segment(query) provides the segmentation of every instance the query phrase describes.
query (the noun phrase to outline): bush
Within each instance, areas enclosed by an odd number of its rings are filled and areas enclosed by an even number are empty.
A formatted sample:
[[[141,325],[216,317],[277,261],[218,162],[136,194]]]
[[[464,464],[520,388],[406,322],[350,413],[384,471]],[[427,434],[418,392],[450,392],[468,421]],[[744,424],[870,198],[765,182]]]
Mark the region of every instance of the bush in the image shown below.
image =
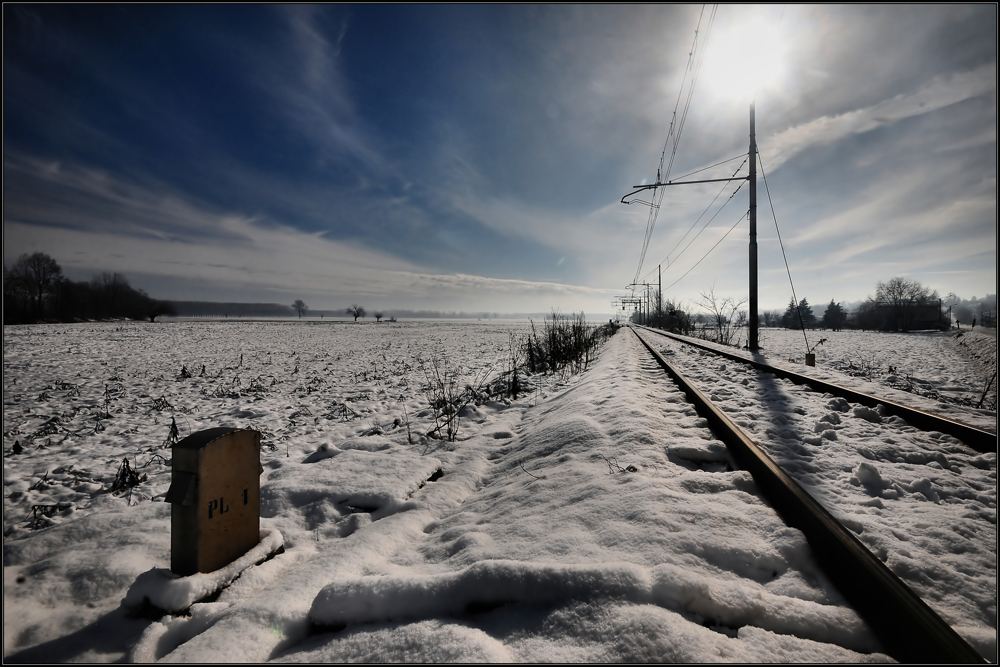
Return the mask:
[[[562,316],[553,310],[552,317],[544,320],[543,329],[540,336],[533,320],[531,324],[531,332],[524,341],[523,347],[527,370],[534,373],[555,372],[569,368],[571,373],[581,372],[586,369],[606,340],[617,331],[618,326],[610,322],[604,325],[587,325],[583,312],[570,316]]]
[[[429,360],[417,359],[426,381],[424,390],[434,417],[434,426],[428,436],[454,442],[458,433],[463,409],[469,405],[481,405],[487,401],[514,398],[532,387],[528,374],[557,372],[569,369],[571,373],[582,372],[596,356],[600,348],[619,327],[612,323],[598,326],[587,324],[583,313],[564,317],[553,311],[552,319],[546,318],[541,331],[531,322],[531,333],[519,339],[512,335],[506,358],[480,370],[470,382],[461,382],[459,371],[450,369],[442,354]],[[497,366],[503,369],[496,373]]]
[[[697,337],[725,345],[732,346],[738,332],[745,328],[747,324],[747,311],[739,309],[746,303],[746,297],[738,300],[731,297],[719,297],[714,294],[714,288],[710,288],[707,292],[702,293],[702,299],[698,302],[708,313],[709,321],[712,326],[709,330],[704,328],[697,331]]]

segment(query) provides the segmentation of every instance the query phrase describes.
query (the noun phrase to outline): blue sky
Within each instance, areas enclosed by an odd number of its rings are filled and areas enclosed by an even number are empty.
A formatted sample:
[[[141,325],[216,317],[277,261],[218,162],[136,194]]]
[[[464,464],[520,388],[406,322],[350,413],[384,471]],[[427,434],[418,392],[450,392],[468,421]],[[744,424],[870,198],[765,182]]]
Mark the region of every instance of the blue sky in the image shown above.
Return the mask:
[[[797,295],[815,305],[860,300],[874,292],[876,282],[900,275],[966,298],[996,292],[996,5],[856,5],[720,6],[715,14],[699,5],[305,5],[97,5],[4,5],[4,10],[4,262],[26,252],[47,252],[77,281],[114,270],[159,299],[289,302],[300,297],[313,308],[432,309],[455,311],[606,313],[636,276],[650,209],[618,202],[632,185],[654,180],[699,21],[700,69],[671,172],[672,179],[747,152],[749,81],[757,80],[755,133]],[[741,299],[747,292],[746,186],[715,214],[737,185],[712,184],[667,188],[639,277],[655,283],[660,264],[665,296],[693,305],[706,290]],[[783,309],[791,295],[763,182],[758,185],[761,308]],[[708,178],[730,176],[738,161],[700,173]]]

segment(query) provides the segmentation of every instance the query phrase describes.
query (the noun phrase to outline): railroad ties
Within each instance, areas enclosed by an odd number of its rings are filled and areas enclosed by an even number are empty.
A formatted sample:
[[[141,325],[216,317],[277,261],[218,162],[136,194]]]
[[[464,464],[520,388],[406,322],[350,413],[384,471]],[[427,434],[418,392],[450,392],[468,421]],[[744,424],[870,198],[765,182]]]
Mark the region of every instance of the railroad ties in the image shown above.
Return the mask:
[[[944,417],[885,399],[873,396],[814,378],[771,366],[762,362],[750,359],[676,336],[667,332],[643,328],[646,330],[687,345],[708,351],[719,356],[752,366],[760,371],[767,372],[801,385],[806,385],[815,390],[841,397],[853,403],[857,403],[873,408],[881,405],[887,414],[895,415],[923,430],[934,430],[954,436],[976,451],[983,453],[997,452],[997,433],[981,429]]]
[[[707,397],[650,345],[633,326],[632,331],[685,393],[729,450],[734,460],[752,475],[762,494],[789,525],[802,531],[812,548],[817,561],[841,593],[871,627],[892,657],[902,662],[935,663],[985,663],[983,657],[847,529],[780,467]],[[980,447],[987,438],[969,431],[987,432],[948,419],[943,426],[933,415],[892,403],[890,410],[919,427],[949,433],[948,429],[956,429],[966,437],[950,433],[970,444],[968,437]],[[702,346],[712,352],[801,383],[812,379]],[[822,382],[819,390],[865,404],[872,397]],[[996,435],[991,433],[993,447],[985,451],[996,451]],[[914,411],[922,416],[912,419]],[[876,399],[885,406],[887,401]]]

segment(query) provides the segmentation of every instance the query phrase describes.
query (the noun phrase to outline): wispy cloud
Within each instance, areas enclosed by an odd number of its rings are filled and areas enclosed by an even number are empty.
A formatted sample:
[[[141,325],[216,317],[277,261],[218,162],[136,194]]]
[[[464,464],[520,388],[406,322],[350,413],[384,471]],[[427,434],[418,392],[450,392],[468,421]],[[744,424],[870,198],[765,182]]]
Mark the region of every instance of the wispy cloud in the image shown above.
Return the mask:
[[[874,105],[834,116],[824,116],[778,133],[762,143],[765,163],[770,170],[775,170],[782,164],[808,148],[831,143],[849,136],[870,131],[880,126],[893,123],[903,119],[930,113],[963,101],[996,91],[996,63],[991,63],[969,71],[936,77],[913,93],[897,96]]]
[[[4,160],[5,184],[17,190],[19,196],[5,203],[4,210],[5,223],[9,221],[41,225],[52,233],[57,229],[70,229],[107,232],[119,236],[143,236],[176,242],[196,243],[210,236],[234,245],[246,240],[225,223],[232,215],[215,215],[163,183],[155,182],[139,185],[102,169],[65,161],[45,160],[19,155],[7,154]]]
[[[340,60],[340,45],[348,29],[347,18],[341,19],[334,39],[330,39],[317,25],[322,7],[309,5],[288,5],[277,9],[289,28],[285,57],[266,64],[269,70],[264,89],[272,98],[272,103],[283,109],[290,118],[292,125],[310,140],[315,141],[324,159],[342,160],[347,157],[378,173],[387,173],[392,170],[374,146],[375,140],[365,129],[365,122],[358,116],[350,90],[350,84]]]
[[[71,165],[12,158],[5,165],[5,169],[57,184],[64,194],[60,203],[22,203],[5,212],[4,229],[5,262],[11,262],[20,251],[41,251],[56,257],[75,279],[87,279],[93,274],[111,268],[133,278],[140,277],[153,284],[140,285],[161,298],[190,299],[213,298],[222,291],[239,294],[304,296],[316,307],[337,307],[339,302],[367,296],[387,307],[455,309],[455,303],[476,304],[476,308],[503,311],[545,311],[555,303],[574,303],[595,312],[610,302],[610,291],[587,287],[528,280],[509,280],[457,273],[438,273],[390,255],[328,237],[324,232],[307,233],[272,220],[236,215],[187,200],[180,195],[125,182],[106,173]],[[212,285],[211,290],[201,291],[198,285]]]
[[[78,278],[97,270],[115,270],[158,282],[141,285],[153,293],[194,295],[214,289],[212,299],[306,298],[315,309],[355,294],[415,308],[517,311],[580,308],[598,312],[607,308],[606,286],[622,286],[634,276],[649,209],[617,203],[630,185],[654,177],[699,11],[691,6],[253,6],[91,8],[89,23],[72,6],[44,5],[8,12],[18,38],[5,45],[4,252],[48,251]],[[912,243],[924,242],[924,254],[963,261],[977,246],[995,254],[995,35],[987,8],[789,7],[784,23],[794,26],[788,88],[772,90],[758,107],[758,138],[793,269],[810,296],[857,277],[864,291],[884,272],[930,266]],[[746,210],[745,189],[681,256],[678,243],[723,185],[669,188],[645,258],[644,274],[663,264],[664,286],[689,269]],[[713,98],[704,80],[695,95],[673,177],[746,151],[746,107]],[[676,286],[691,296],[712,283],[734,294],[746,289],[746,223]],[[759,222],[762,272],[782,263],[769,223]],[[725,27],[763,10],[719,11],[718,43]],[[995,260],[983,263],[978,282],[995,282]]]

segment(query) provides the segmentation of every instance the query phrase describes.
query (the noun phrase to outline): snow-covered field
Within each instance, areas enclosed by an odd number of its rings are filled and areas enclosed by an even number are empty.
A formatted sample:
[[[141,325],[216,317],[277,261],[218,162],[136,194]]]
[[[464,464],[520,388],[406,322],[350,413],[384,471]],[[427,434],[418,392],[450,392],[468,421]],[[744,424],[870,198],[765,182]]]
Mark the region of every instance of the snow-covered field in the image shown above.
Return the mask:
[[[526,331],[526,323],[431,323],[172,322],[26,326],[4,328],[4,658],[9,661],[329,662],[334,661],[543,661],[818,662],[888,660],[867,628],[817,569],[802,534],[785,526],[744,472],[727,470],[720,444],[628,331],[618,332],[589,371],[574,377],[532,377],[529,391],[512,401],[490,401],[466,408],[456,443],[426,437],[433,423],[424,389],[430,360],[472,382],[508,357],[510,336]],[[170,480],[168,439],[172,417],[183,436],[215,425],[251,428],[262,432],[261,525],[264,541],[283,538],[285,552],[246,571],[213,601],[194,604],[187,614],[150,619],[122,602],[128,591],[170,565],[170,506],[162,501]],[[920,544],[921,572],[950,572],[927,585],[938,592],[935,608],[988,659],[996,660],[996,455],[988,453],[969,465],[948,441],[948,471],[932,456],[921,462],[931,495],[908,491],[919,478],[894,480],[907,501],[934,508],[934,523],[947,523],[950,509],[964,532],[966,553],[913,536],[924,519],[904,517],[883,540],[889,564],[908,539]],[[856,334],[839,353],[833,334],[817,350],[817,375],[921,407],[917,399],[961,411],[960,420],[996,428],[995,413],[942,403],[839,373],[837,362],[870,351],[896,367],[896,376],[930,381],[941,391],[973,393],[981,366],[949,336],[894,335],[887,351],[880,334]],[[872,421],[867,431],[844,422],[830,466],[850,475],[866,458],[846,453],[864,446],[881,455],[886,442],[872,443]],[[868,534],[886,527],[876,504],[893,505],[889,486],[846,498]],[[125,456],[147,477],[129,496],[108,493]],[[802,357],[790,336],[786,352],[778,337],[802,332],[766,332],[765,347],[776,358]],[[968,498],[969,475],[990,487]]]
[[[936,396],[949,403],[958,403],[964,398],[976,404],[982,396],[984,388],[997,368],[997,350],[996,329],[983,330],[980,326],[976,331],[924,332],[907,334],[897,333],[842,331],[807,331],[805,339],[801,331],[780,329],[762,331],[764,353],[779,360],[790,359],[803,363],[807,343],[815,351],[817,368],[829,367],[847,374],[930,397]],[[996,403],[997,387],[994,381],[984,404]],[[938,412],[949,408],[940,406],[934,410]]]

